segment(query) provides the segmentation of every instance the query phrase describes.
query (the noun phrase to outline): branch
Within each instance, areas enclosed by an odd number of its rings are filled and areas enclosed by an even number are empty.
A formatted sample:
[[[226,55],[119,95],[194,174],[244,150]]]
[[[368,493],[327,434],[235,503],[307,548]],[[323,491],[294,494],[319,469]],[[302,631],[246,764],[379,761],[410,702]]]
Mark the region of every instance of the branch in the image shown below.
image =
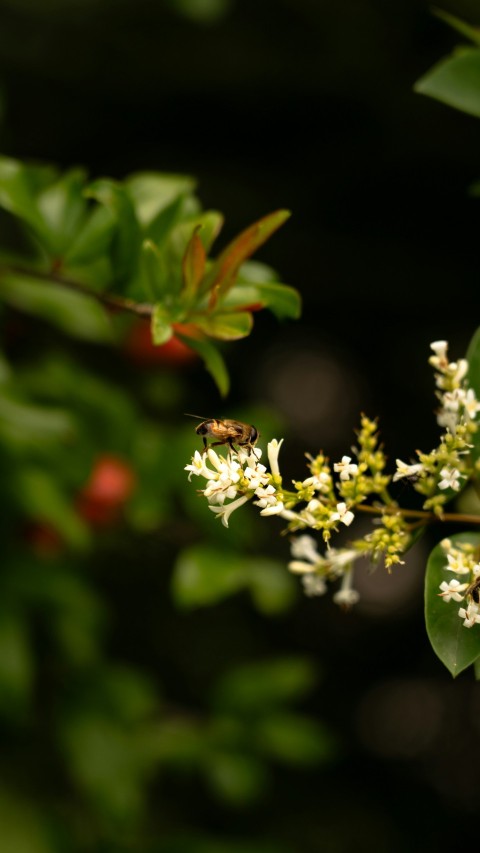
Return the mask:
[[[415,518],[424,521],[425,523],[442,522],[453,522],[480,525],[480,516],[478,515],[459,513],[442,513],[440,516],[428,511],[403,509],[396,507],[392,507],[390,511],[406,518]],[[389,511],[389,507],[377,507],[359,504],[355,507],[355,511],[378,515],[382,515]]]
[[[127,298],[93,291],[87,286],[55,272],[42,272],[13,265],[13,266],[0,266],[0,276],[3,274],[15,274],[29,277],[50,283],[57,284],[70,290],[93,298],[112,311],[126,311],[141,317],[151,318],[153,314],[154,306],[147,303],[139,303]]]

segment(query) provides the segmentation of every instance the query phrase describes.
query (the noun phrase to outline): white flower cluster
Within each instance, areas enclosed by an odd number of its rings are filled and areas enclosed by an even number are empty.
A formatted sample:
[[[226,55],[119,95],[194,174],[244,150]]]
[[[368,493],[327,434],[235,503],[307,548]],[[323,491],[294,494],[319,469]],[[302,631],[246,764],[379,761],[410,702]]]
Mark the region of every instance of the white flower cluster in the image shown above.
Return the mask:
[[[440,402],[440,407],[437,412],[437,423],[454,437],[460,424],[467,425],[476,420],[480,410],[480,404],[473,389],[467,385],[468,362],[465,358],[451,363],[448,358],[448,341],[438,340],[429,345],[434,353],[429,359],[429,363],[435,368],[436,394]],[[437,487],[441,490],[459,491],[462,485],[462,472],[453,464],[446,464],[440,469]],[[423,462],[408,464],[397,458],[396,463],[397,469],[393,477],[393,481],[405,478],[419,479],[428,475],[431,471]],[[432,460],[436,453],[432,451]]]
[[[437,393],[441,406],[437,414],[437,421],[440,426],[448,429],[451,433],[455,433],[456,428],[461,421],[466,422],[475,419],[480,410],[480,404],[473,389],[468,387],[466,379],[469,365],[467,359],[460,359],[454,362],[448,362],[448,343],[444,341],[436,341],[430,345],[435,354],[429,358],[429,363],[436,369],[435,378],[437,389]]]
[[[342,577],[340,589],[333,596],[334,602],[344,607],[349,607],[357,603],[359,599],[359,593],[352,588],[353,572],[353,563],[361,555],[357,550],[345,548],[341,549],[330,548],[325,557],[318,552],[315,540],[311,536],[304,534],[294,539],[291,544],[291,552],[294,559],[288,563],[288,567],[291,572],[301,575],[305,593],[309,596],[324,595],[327,591],[327,581],[334,581]]]
[[[451,601],[460,602],[466,598],[466,606],[459,607],[458,614],[463,621],[463,626],[471,628],[476,624],[480,623],[480,602],[474,598],[477,591],[477,580],[480,586],[480,564],[477,559],[473,546],[467,543],[458,547],[454,547],[450,539],[445,539],[440,543],[447,559],[446,571],[452,572],[457,576],[448,581],[444,580],[440,585],[441,592],[437,594],[447,603]]]
[[[275,476],[279,477],[278,455],[283,439],[279,442],[275,439],[268,444],[268,457],[272,473],[268,473],[265,465],[260,462],[262,450],[255,447],[241,448],[237,451],[231,450],[224,457],[211,448],[201,453],[196,450],[191,463],[185,466],[185,470],[189,471],[189,480],[193,475],[205,478],[207,482],[205,488],[199,491],[208,499],[210,509],[221,519],[223,524],[228,527],[229,518],[232,512],[254,497],[254,503],[261,508],[260,514],[264,516],[281,514],[285,509],[277,488],[273,481]]]

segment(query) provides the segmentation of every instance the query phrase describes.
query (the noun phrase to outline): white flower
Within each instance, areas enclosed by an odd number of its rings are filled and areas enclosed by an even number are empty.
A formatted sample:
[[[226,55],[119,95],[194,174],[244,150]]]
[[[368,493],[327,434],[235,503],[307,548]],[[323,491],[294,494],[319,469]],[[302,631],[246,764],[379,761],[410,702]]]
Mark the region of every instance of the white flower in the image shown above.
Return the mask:
[[[309,562],[304,561],[300,560],[293,560],[288,563],[288,569],[292,572],[296,574],[304,574],[314,572],[316,571],[316,565]]]
[[[237,459],[235,454],[230,454],[226,457],[220,456],[210,447],[207,452],[207,456],[218,472],[219,478],[224,481],[237,482],[240,478],[239,471],[241,467]]]
[[[340,480],[349,480],[351,475],[352,476],[358,473],[358,465],[354,463],[351,463],[351,457],[346,456],[344,455],[340,462],[334,464],[334,471],[340,474]]]
[[[445,466],[440,472],[441,479],[438,484],[438,488],[443,490],[449,488],[451,488],[457,492],[460,488],[461,484],[459,481],[461,476],[459,471],[455,468],[451,466]]]
[[[265,488],[257,488],[255,494],[259,499],[253,502],[257,505],[261,507],[260,515],[265,516],[278,514],[284,510],[284,504],[278,499],[274,485],[269,485]]]
[[[466,554],[457,549],[452,549],[452,552],[446,554],[448,563],[446,570],[451,571],[457,574],[470,574],[471,570],[470,561]]]
[[[267,446],[267,451],[271,474],[276,478],[280,478],[280,472],[278,462],[278,458],[280,449],[284,439],[277,441],[277,439],[272,439]]]
[[[231,502],[220,507],[209,505],[209,509],[213,512],[217,514],[217,518],[221,518],[222,524],[226,527],[228,527],[229,518],[232,512],[249,500],[249,495],[243,495]]]
[[[347,509],[346,503],[341,502],[336,505],[337,511],[331,514],[330,519],[332,521],[339,521],[348,526],[351,524],[354,519],[354,515],[353,512]]]
[[[266,472],[267,470],[264,465],[257,463],[254,467],[248,466],[243,470],[244,477],[248,480],[249,488],[254,490],[269,483],[270,477]]]
[[[349,571],[344,574],[341,587],[333,596],[333,601],[337,604],[341,605],[345,607],[349,607],[357,603],[360,597],[358,591],[352,589],[353,571]]]
[[[315,574],[307,574],[302,577],[302,582],[305,594],[310,597],[317,596],[325,594],[327,590],[327,586],[323,578]]]
[[[448,342],[444,340],[438,340],[430,344],[430,348],[434,351],[435,355],[440,359],[445,360],[447,359],[448,346]]]
[[[397,470],[393,476],[393,481],[397,481],[404,477],[415,477],[419,475],[423,470],[423,466],[421,463],[411,464],[410,465],[405,463],[400,459],[396,459]]]
[[[332,482],[331,476],[327,471],[323,471],[318,474],[316,474],[306,479],[302,483],[303,487],[313,486],[314,489],[323,493],[328,494],[331,488]]]
[[[314,538],[307,534],[304,534],[297,537],[291,541],[291,553],[293,557],[310,561],[314,566],[320,559],[320,555],[317,549],[316,542]]]
[[[246,462],[253,468],[256,466],[257,462],[262,456],[262,452],[261,448],[257,447],[250,447],[248,448],[239,448],[237,454],[238,460],[242,465]]]
[[[452,378],[454,382],[460,384],[462,380],[467,374],[469,365],[467,359],[460,359],[456,362],[449,363],[448,368],[448,372]]]
[[[328,552],[328,557],[326,561],[329,564],[331,573],[339,576],[344,574],[346,568],[351,566],[352,562],[361,556],[360,552],[353,549],[340,549],[330,548]]]
[[[465,411],[465,413],[470,420],[474,420],[480,411],[480,402],[477,400],[474,389],[469,388],[466,392],[463,402]]]
[[[479,607],[474,601],[470,601],[466,609],[462,607],[459,609],[458,614],[463,620],[463,626],[470,628],[475,624],[480,622],[480,618]]]
[[[192,474],[198,476],[202,476],[209,479],[215,476],[215,472],[209,469],[206,464],[206,453],[201,453],[197,450],[192,458],[191,464],[185,466],[184,470],[190,471],[188,479],[191,480]]]
[[[468,584],[466,583],[460,584],[460,582],[454,578],[450,582],[444,581],[439,585],[442,592],[438,594],[445,602],[449,602],[452,599],[456,601],[460,601],[465,597],[459,593],[461,593],[467,588]]]
[[[203,492],[204,496],[208,499],[209,503],[220,504],[222,505],[226,499],[230,500],[236,497],[237,491],[237,486],[230,484],[225,484],[218,480],[210,480]]]

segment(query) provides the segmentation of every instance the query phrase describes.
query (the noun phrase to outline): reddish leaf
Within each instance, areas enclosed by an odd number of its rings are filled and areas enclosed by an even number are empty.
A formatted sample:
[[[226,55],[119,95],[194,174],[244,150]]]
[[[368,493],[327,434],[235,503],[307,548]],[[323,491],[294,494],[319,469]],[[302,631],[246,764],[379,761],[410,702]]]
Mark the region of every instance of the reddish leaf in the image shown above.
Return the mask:
[[[182,261],[182,270],[184,286],[184,296],[187,302],[195,298],[198,292],[200,283],[204,275],[206,262],[206,253],[202,241],[198,234],[199,226],[194,231],[185,251]]]
[[[234,284],[237,273],[242,263],[250,257],[286,220],[290,216],[290,212],[285,210],[278,210],[262,218],[242,232],[224,249],[215,262],[209,274],[205,279],[205,286],[201,288],[205,292],[210,289],[210,307],[214,306],[219,298]]]

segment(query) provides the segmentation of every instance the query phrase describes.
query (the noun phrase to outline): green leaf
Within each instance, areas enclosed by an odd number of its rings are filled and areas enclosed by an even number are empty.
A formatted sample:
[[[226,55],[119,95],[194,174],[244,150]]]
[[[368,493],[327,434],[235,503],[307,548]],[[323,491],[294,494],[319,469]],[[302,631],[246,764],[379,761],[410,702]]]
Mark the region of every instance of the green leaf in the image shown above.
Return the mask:
[[[125,180],[125,187],[133,203],[138,220],[143,228],[147,229],[158,217],[164,211],[176,201],[195,189],[196,182],[192,177],[184,175],[168,174],[157,172],[144,172],[131,175]]]
[[[278,561],[264,558],[256,558],[249,561],[250,587],[252,598],[258,610],[268,615],[272,615],[284,612],[290,608],[297,599],[297,585],[291,573],[285,570],[285,566]]]
[[[10,435],[15,439],[28,438],[36,441],[47,438],[60,440],[72,437],[75,433],[75,422],[72,416],[66,411],[48,406],[35,405],[14,396],[12,391],[2,389],[0,396],[0,429],[3,434]]]
[[[225,711],[234,711],[241,714],[252,713],[268,714],[271,709],[299,700],[312,690],[317,679],[316,670],[311,661],[305,658],[294,656],[245,664],[230,671],[216,684],[213,696],[214,706]]]
[[[463,48],[457,50],[449,57],[439,62],[415,83],[413,91],[429,96],[457,109],[480,118],[480,50],[476,48]]]
[[[477,399],[480,399],[480,326],[472,337],[467,350],[466,356],[469,366],[467,380],[468,378],[468,384],[474,391]],[[480,425],[478,431],[470,438],[473,445],[472,451],[472,457],[475,462],[480,456]]]
[[[195,546],[181,552],[176,563],[172,580],[172,591],[175,602],[179,606],[188,609],[216,604],[225,598],[239,591],[245,587],[248,575],[248,561],[238,557],[231,553],[204,546]]]
[[[475,680],[480,680],[480,657],[475,660],[474,664],[474,668]]]
[[[301,314],[301,296],[295,288],[279,283],[262,282],[245,284],[239,281],[227,293],[221,300],[221,308],[241,308],[253,310],[257,310],[268,307],[278,319],[288,318],[297,320]]]
[[[32,228],[38,237],[49,244],[47,248],[51,248],[50,241],[50,232],[43,220],[38,207],[36,196],[38,185],[42,183],[42,179],[53,179],[54,172],[46,169],[33,170],[22,163],[13,159],[5,157],[0,157],[0,205],[23,221]]]
[[[457,612],[462,604],[452,601],[446,603],[438,593],[441,581],[451,579],[451,574],[446,569],[447,561],[442,547],[439,543],[432,551],[428,559],[425,580],[425,613],[427,633],[434,651],[450,672],[455,677],[480,657],[480,630],[476,625],[471,628],[465,627]],[[480,533],[467,532],[453,535],[449,537],[454,546],[460,543],[469,543],[476,547],[480,547]]]
[[[18,504],[28,518],[34,521],[42,521],[50,523],[64,538],[71,545],[76,548],[82,549],[89,543],[89,533],[87,527],[76,512],[68,497],[62,490],[60,485],[51,474],[45,472],[39,468],[30,467],[18,472],[12,486]]]
[[[336,750],[336,745],[330,733],[316,721],[297,714],[285,713],[277,713],[261,718],[255,728],[255,737],[258,741],[261,751],[272,758],[288,764],[303,766],[313,765],[332,758]]]
[[[211,291],[210,300],[211,304],[215,304],[218,299],[223,296],[234,283],[239,270],[242,263],[250,257],[286,220],[290,216],[290,212],[285,210],[278,210],[262,218],[246,229],[239,235],[222,251],[204,280],[202,287],[202,292]]]
[[[81,265],[89,263],[106,254],[109,250],[115,227],[116,220],[111,211],[105,207],[95,207],[90,213],[87,219],[77,232],[64,255],[64,264],[75,265]]]
[[[171,323],[171,317],[162,304],[156,304],[154,308],[151,325],[153,343],[156,345],[163,345],[173,336],[173,329]]]
[[[480,28],[475,27],[455,16],[441,9],[433,8],[432,10],[434,15],[446,23],[462,35],[464,35],[476,44],[480,45]]]
[[[159,300],[163,300],[174,288],[175,282],[173,277],[169,276],[164,254],[151,240],[145,240],[142,245],[141,254],[141,269],[144,284],[143,288],[146,293],[148,298],[154,301]]]
[[[209,337],[211,337],[221,340],[235,340],[243,338],[249,335],[253,326],[253,319],[251,314],[245,311],[235,311],[230,313],[198,314],[192,314],[189,318],[190,321]]]
[[[255,757],[234,752],[221,751],[210,754],[204,770],[206,778],[213,792],[222,799],[234,805],[241,805],[252,802],[259,798],[267,786],[268,776],[264,764]]]
[[[138,264],[141,243],[140,228],[132,202],[124,187],[110,179],[99,179],[90,185],[85,192],[87,196],[96,200],[107,207],[115,217],[117,227],[111,243],[113,272],[118,283],[124,283],[133,276]]]
[[[71,290],[59,283],[51,283],[26,274],[6,273],[0,275],[0,299],[19,310],[46,320],[68,334],[78,339],[102,342],[112,342],[114,338],[112,323],[106,309],[94,298]]]
[[[215,346],[205,339],[200,339],[184,335],[176,331],[176,336],[184,343],[192,349],[199,353],[205,364],[206,368],[213,378],[221,395],[225,397],[228,392],[230,383],[226,365],[219,351]]]
[[[9,611],[0,611],[0,714],[15,718],[25,712],[31,695],[33,672],[33,659],[25,620],[19,615]]]
[[[32,805],[33,798],[23,800],[13,795],[14,785],[7,782],[5,775],[0,795],[0,829],[2,853],[51,853],[56,848],[58,837],[55,841],[51,829],[50,816],[44,804],[40,805],[40,797],[38,797],[39,806],[38,810]]]
[[[62,256],[75,238],[86,216],[86,203],[83,194],[83,189],[86,177],[85,171],[81,169],[75,169],[66,173],[38,194],[37,201],[38,207],[44,223],[50,234],[50,246],[58,257]]]

